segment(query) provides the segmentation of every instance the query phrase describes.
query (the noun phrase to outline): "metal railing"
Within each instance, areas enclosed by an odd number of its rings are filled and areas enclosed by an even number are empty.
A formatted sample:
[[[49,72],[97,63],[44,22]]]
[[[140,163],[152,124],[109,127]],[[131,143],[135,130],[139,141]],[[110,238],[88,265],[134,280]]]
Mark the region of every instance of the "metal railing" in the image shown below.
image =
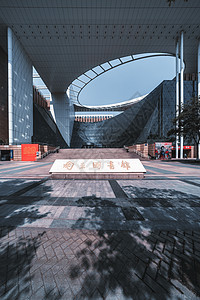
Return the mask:
[[[149,155],[145,155],[141,152],[135,149],[133,149],[131,150],[139,156],[143,158],[149,158]]]
[[[52,153],[56,153],[57,152],[58,153],[60,149],[60,146],[56,147],[56,148],[52,150],[47,150],[49,151],[45,152],[42,154],[41,155],[38,159],[42,159]]]

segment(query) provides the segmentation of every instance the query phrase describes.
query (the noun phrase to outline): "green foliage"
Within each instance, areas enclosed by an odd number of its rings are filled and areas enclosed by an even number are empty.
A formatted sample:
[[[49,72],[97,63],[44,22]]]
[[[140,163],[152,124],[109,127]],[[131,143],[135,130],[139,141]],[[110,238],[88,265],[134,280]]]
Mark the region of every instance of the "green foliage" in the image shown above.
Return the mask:
[[[172,3],[175,3],[175,0],[167,0],[167,1],[169,5],[170,7]],[[188,0],[184,0],[184,2],[188,2]]]
[[[181,135],[188,139],[188,141],[194,141],[195,144],[198,145],[200,141],[200,101],[196,98],[192,98],[191,101],[185,104],[181,107],[180,105],[179,109],[180,113],[178,117],[173,120],[174,125],[175,128],[171,130],[168,132],[168,136],[175,135],[177,134],[181,136]],[[177,121],[179,125],[176,129],[176,125]]]

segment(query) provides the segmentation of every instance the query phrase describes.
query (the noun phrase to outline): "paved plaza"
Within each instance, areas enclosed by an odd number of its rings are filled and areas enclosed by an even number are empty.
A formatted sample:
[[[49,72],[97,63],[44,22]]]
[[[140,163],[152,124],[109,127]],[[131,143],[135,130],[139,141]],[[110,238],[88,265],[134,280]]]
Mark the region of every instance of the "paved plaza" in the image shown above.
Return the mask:
[[[141,299],[200,299],[200,165],[182,163],[174,161],[142,161],[147,171],[144,180],[120,180],[116,179],[106,180],[52,180],[48,172],[53,162],[46,160],[39,162],[0,162],[0,283],[0,299],[68,299],[104,299],[108,300]]]

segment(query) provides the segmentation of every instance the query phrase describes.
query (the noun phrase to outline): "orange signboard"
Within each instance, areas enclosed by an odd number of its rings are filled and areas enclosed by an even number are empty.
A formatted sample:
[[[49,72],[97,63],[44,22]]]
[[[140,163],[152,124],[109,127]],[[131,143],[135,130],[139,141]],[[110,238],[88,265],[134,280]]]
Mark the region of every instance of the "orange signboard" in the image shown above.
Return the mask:
[[[35,161],[36,159],[37,152],[39,151],[39,144],[21,144],[21,157],[22,161]]]

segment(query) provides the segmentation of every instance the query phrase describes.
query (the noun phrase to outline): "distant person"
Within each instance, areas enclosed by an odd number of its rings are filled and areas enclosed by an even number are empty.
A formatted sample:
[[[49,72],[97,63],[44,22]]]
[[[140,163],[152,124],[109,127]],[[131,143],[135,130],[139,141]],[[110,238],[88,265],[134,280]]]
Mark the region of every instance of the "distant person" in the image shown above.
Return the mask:
[[[187,158],[187,154],[185,152],[184,157],[186,160]]]
[[[164,159],[165,155],[165,151],[163,146],[161,147],[160,158],[163,159]]]
[[[158,151],[156,148],[155,153],[155,158],[158,159],[158,154],[159,156]]]
[[[166,149],[165,154],[165,158],[168,159],[169,157],[169,151],[170,150]]]

